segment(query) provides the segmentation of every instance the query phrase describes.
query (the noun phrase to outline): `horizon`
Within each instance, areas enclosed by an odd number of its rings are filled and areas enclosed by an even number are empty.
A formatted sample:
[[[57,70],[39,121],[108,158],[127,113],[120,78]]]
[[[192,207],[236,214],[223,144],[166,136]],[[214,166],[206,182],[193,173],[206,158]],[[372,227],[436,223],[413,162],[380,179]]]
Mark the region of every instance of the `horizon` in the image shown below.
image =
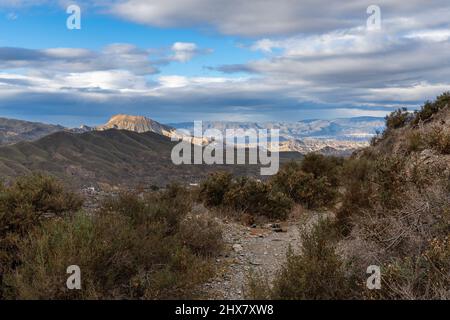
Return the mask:
[[[0,38],[0,116],[74,127],[84,124],[91,126],[100,124],[114,114],[120,113],[144,115],[162,123],[174,123],[187,120],[257,122],[347,118],[361,116],[383,117],[398,108],[405,107],[413,110],[450,88],[450,62],[446,53],[450,48],[450,23],[443,13],[450,12],[450,4],[439,1],[429,2],[425,8],[418,1],[406,5],[400,1],[387,1],[374,8],[370,1],[350,1],[346,6],[303,3],[299,1],[280,1],[275,4],[256,1],[249,3],[212,3],[205,1],[168,3],[164,1],[121,0],[89,1],[5,0],[0,3],[0,28],[7,31]],[[80,17],[74,16],[75,11],[67,11],[69,3],[79,5]],[[79,17],[80,29],[74,23]]]
[[[238,124],[249,123],[257,123],[261,124],[268,123],[273,123],[277,122],[285,124],[291,124],[299,122],[327,121],[345,120],[360,119],[365,118],[373,120],[385,121],[385,117],[365,116],[357,116],[355,117],[328,118],[319,119],[321,118],[312,118],[299,120],[281,121],[272,120],[264,121],[242,121],[220,120],[201,120],[202,122],[211,123],[217,122],[218,123],[234,123]],[[58,122],[38,121],[29,120],[24,118],[11,118],[0,115],[0,119],[16,120],[20,121],[24,121],[34,123],[46,124],[60,126],[71,129],[79,128],[83,126],[93,127],[100,126],[105,124],[115,116],[120,115],[133,116],[144,117],[151,120],[155,121],[161,124],[171,126],[171,125],[190,124],[197,120],[186,121],[172,122],[162,122],[158,121],[151,117],[146,116],[137,114],[116,114],[106,119],[102,122],[91,126],[84,123],[80,123],[79,125],[71,126],[66,126]]]

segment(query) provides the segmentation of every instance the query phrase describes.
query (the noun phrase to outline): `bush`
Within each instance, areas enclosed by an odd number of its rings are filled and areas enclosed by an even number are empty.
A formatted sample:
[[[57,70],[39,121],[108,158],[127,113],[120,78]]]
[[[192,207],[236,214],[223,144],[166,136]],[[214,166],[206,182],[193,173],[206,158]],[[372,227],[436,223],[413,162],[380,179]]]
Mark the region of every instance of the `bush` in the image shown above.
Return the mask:
[[[351,218],[353,215],[357,215],[361,208],[368,208],[373,204],[372,199],[374,195],[374,187],[370,180],[374,170],[374,162],[371,160],[364,157],[359,158],[351,158],[346,161],[343,168],[342,180],[345,191],[342,196],[342,204],[336,214],[337,223],[342,233],[347,234],[350,230]]]
[[[113,197],[105,200],[100,209],[100,214],[117,213],[129,217],[133,223],[137,225],[145,223],[150,219],[157,221],[163,222],[165,226],[167,234],[175,233],[178,229],[179,223],[191,209],[193,202],[190,195],[189,190],[176,184],[171,184],[164,190],[141,195],[131,192],[126,192],[120,193],[118,197]]]
[[[412,115],[407,110],[407,108],[402,108],[392,112],[392,113],[385,117],[386,125],[387,130],[397,129],[405,126],[411,119]]]
[[[423,138],[421,133],[417,131],[411,131],[407,136],[407,150],[410,152],[417,152],[423,150],[425,147],[425,142]]]
[[[222,232],[217,222],[215,222],[212,218],[200,215],[189,215],[181,221],[179,233],[178,234],[183,244],[190,248],[195,254],[206,257],[218,255],[223,247],[223,243]]]
[[[8,297],[18,299],[167,299],[196,297],[196,287],[214,274],[208,257],[217,254],[221,247],[221,236],[219,228],[208,220],[189,220],[190,203],[180,202],[188,199],[185,189],[172,185],[167,190],[149,195],[123,194],[116,198],[105,201],[99,213],[93,216],[81,214],[74,217],[46,221],[41,228],[36,229],[25,239],[19,243],[21,265],[13,272],[9,273],[6,280],[9,285]],[[65,285],[67,277],[66,269],[70,265],[77,265],[81,267],[82,281],[82,290],[68,290]]]
[[[273,191],[270,185],[251,178],[245,178],[245,177],[237,180],[225,195],[224,202],[227,206],[237,211],[248,213],[255,215],[261,215],[269,218],[282,219],[286,219],[292,206],[290,199],[282,193]]]
[[[345,269],[345,262],[336,254],[333,242],[336,242],[336,234],[332,222],[327,220],[320,220],[311,231],[302,231],[302,245],[300,249],[300,253],[296,255],[290,249],[287,255],[287,260],[284,264],[271,285],[269,285],[257,277],[250,278],[248,289],[250,297],[254,298],[269,297],[273,299],[303,300],[306,299],[347,299],[355,296],[356,283],[353,278],[347,277]]]
[[[401,299],[410,300],[414,299],[427,300],[431,299],[448,300],[450,296],[449,290],[450,286],[450,239],[448,237],[440,239],[435,238],[427,243],[427,248],[421,255],[415,256],[406,256],[394,259],[389,263],[383,265],[383,282],[386,286],[380,290],[371,291],[366,292],[367,297],[374,299]]]
[[[302,170],[302,165],[293,162],[282,167],[278,173],[271,179],[271,183],[274,189],[284,193],[289,196],[292,200],[309,208],[317,208],[334,204],[338,194],[335,186],[329,180],[328,176],[318,174],[316,177],[314,173],[309,173]],[[310,169],[308,161],[306,167]],[[315,170],[315,168],[311,168],[311,172]]]
[[[200,190],[200,199],[204,202],[206,206],[211,207],[218,206],[222,205],[225,194],[229,189],[231,187],[233,178],[231,174],[226,172],[216,172],[218,173],[211,174],[206,180],[201,183]]]
[[[345,159],[337,157],[331,156],[327,156],[315,153],[308,153],[303,159],[300,166],[301,170],[307,173],[313,174],[314,178],[319,179],[324,177],[328,180],[331,185],[335,187],[339,185],[340,181],[340,171],[342,167],[344,160]]]
[[[18,256],[19,251],[18,247],[20,240],[35,228],[39,227],[45,217],[60,216],[66,213],[80,210],[82,203],[81,197],[71,192],[66,191],[60,183],[54,178],[40,174],[33,174],[28,176],[20,177],[9,187],[0,187],[0,298],[5,288],[2,280],[5,273],[12,270],[18,266],[21,262]]]
[[[438,127],[433,127],[430,132],[427,138],[429,143],[430,147],[442,154],[450,154],[450,131],[445,131],[445,129]]]
[[[450,92],[447,92],[443,94],[439,96],[438,96],[434,102],[428,101],[422,106],[420,110],[415,112],[415,116],[413,122],[416,125],[422,122],[429,120],[433,115],[437,113],[441,110],[448,107],[450,104]]]

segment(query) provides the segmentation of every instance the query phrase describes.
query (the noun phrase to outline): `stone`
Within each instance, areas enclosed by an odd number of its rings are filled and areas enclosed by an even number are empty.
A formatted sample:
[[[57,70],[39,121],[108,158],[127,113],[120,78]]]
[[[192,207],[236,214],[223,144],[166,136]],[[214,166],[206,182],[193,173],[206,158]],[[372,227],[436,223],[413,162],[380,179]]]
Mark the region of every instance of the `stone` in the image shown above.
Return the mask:
[[[233,250],[236,252],[240,252],[244,249],[243,248],[240,244],[234,244],[233,246]]]

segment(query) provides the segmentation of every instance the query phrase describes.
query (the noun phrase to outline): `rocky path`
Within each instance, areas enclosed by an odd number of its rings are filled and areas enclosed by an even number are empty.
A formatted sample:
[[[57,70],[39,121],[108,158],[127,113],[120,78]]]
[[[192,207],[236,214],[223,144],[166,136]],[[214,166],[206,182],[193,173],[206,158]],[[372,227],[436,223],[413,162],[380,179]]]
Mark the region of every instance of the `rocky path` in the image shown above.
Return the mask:
[[[265,224],[261,226],[246,227],[239,223],[223,220],[221,222],[224,234],[224,239],[227,245],[227,249],[223,255],[216,260],[217,266],[219,270],[217,277],[205,285],[203,289],[206,298],[211,299],[231,299],[235,300],[244,299],[244,288],[249,272],[262,272],[270,281],[285,260],[287,251],[290,244],[294,250],[299,248],[300,242],[300,226],[305,224],[300,220],[285,222],[280,224],[276,223]]]

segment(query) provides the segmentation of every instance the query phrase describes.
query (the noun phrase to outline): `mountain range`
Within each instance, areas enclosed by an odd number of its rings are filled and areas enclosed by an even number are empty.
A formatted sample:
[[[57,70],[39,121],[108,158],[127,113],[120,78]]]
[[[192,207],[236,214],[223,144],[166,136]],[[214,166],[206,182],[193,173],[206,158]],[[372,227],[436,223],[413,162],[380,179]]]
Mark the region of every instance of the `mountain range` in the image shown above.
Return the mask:
[[[5,180],[34,171],[45,171],[61,178],[70,184],[78,186],[99,186],[103,188],[122,185],[133,186],[143,185],[147,186],[152,185],[163,186],[172,181],[177,181],[185,183],[197,183],[209,173],[218,170],[230,171],[237,175],[258,176],[260,171],[260,165],[174,165],[171,159],[171,152],[176,142],[165,136],[151,132],[138,133],[124,130],[111,129],[100,131],[92,131],[79,134],[66,131],[57,132],[46,136],[36,141],[19,143],[0,147],[0,176]],[[301,154],[293,151],[280,154],[280,163],[301,158]]]
[[[170,155],[176,142],[170,140],[173,135],[179,135],[177,129],[191,129],[187,123],[181,124],[164,125],[145,117],[120,114],[113,117],[104,125],[96,127],[83,126],[76,129],[70,129],[59,126],[8,119],[0,119],[0,164],[0,176],[5,180],[34,171],[46,171],[76,185],[82,186],[97,185],[107,186],[128,185],[164,185],[170,181],[197,182],[210,172],[220,170],[232,171],[236,175],[259,175],[260,165],[173,165]],[[377,118],[355,118],[351,119],[301,121],[289,124],[283,123],[263,123],[209,122],[204,123],[204,129],[215,128],[220,130],[229,129],[263,129],[280,128],[280,162],[301,158],[303,154],[315,151],[332,155],[346,155],[368,143],[361,138],[366,135],[370,136],[381,127],[381,120]],[[203,138],[191,139],[191,143],[204,144]]]

